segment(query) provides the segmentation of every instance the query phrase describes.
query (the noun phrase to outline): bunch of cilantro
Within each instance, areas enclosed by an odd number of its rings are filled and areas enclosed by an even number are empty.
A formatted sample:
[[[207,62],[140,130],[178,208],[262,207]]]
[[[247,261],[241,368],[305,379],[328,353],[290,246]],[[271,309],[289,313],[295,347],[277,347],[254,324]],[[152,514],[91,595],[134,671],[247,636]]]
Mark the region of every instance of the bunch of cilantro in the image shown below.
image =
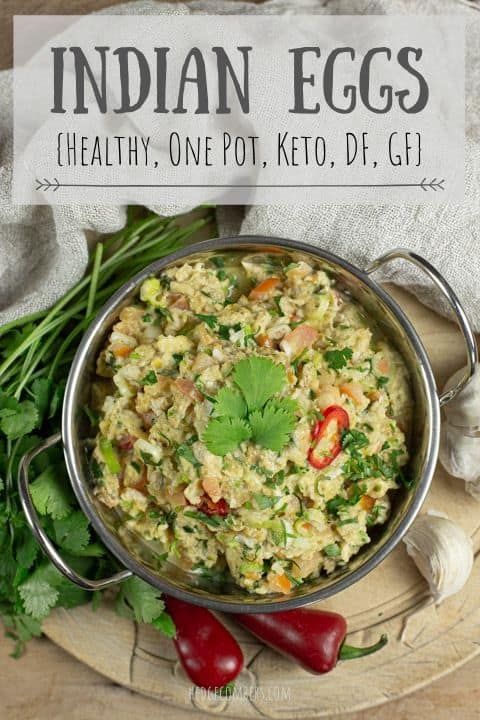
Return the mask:
[[[205,429],[202,440],[213,454],[222,456],[236,449],[243,441],[250,440],[268,449],[279,452],[289,441],[295,425],[297,404],[294,399],[278,396],[287,382],[286,369],[269,358],[254,356],[240,361],[234,365],[231,375],[233,386],[226,386],[219,391],[214,400],[213,416]]]
[[[38,312],[0,327],[0,617],[8,634],[15,642],[13,655],[18,657],[27,639],[40,635],[42,621],[54,607],[70,608],[90,601],[93,595],[66,580],[46,559],[29,529],[20,506],[16,481],[19,463],[22,455],[59,430],[63,394],[70,365],[80,338],[99,309],[118,288],[149,263],[181,247],[192,234],[213,221],[212,210],[183,228],[176,218],[162,218],[136,210],[130,211],[125,229],[97,245],[86,276],[49,310]],[[52,447],[33,460],[31,468],[31,492],[33,501],[44,527],[68,563],[79,572],[91,578],[101,578],[118,570],[114,561],[94,535],[85,516],[79,509],[72,492],[60,447]],[[165,634],[173,636],[175,629],[158,591],[136,577],[123,582],[115,600],[116,611],[139,622],[152,623]],[[93,607],[98,606],[102,593],[94,593]]]

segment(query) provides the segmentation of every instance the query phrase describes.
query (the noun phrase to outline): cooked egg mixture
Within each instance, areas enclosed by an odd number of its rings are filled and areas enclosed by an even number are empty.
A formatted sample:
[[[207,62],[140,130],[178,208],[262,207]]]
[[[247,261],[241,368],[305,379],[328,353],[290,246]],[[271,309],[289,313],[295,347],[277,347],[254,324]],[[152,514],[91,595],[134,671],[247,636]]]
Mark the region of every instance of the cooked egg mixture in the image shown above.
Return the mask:
[[[403,361],[356,302],[337,289],[330,272],[277,253],[248,256],[231,253],[169,269],[143,282],[138,302],[123,309],[98,360],[93,406],[101,415],[92,460],[97,496],[104,504],[119,511],[123,523],[146,540],[161,542],[171,561],[197,573],[229,571],[237,583],[252,593],[286,593],[306,580],[345,565],[369,540],[369,530],[388,520],[392,494],[406,481],[401,470],[408,460],[405,437],[409,424],[411,401],[407,372]]]

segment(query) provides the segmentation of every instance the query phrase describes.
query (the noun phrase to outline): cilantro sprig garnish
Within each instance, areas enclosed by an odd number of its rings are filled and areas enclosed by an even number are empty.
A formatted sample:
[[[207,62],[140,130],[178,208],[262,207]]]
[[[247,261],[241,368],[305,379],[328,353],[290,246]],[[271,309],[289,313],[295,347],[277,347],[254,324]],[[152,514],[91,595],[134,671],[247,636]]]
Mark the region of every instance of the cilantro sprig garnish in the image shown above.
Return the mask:
[[[186,226],[179,227],[174,218],[163,218],[133,208],[124,229],[98,244],[86,275],[50,308],[0,326],[0,620],[15,643],[14,656],[18,655],[26,641],[41,634],[41,622],[54,607],[70,608],[93,600],[97,605],[101,598],[101,592],[92,594],[72,584],[49,563],[31,532],[22,511],[16,485],[16,477],[21,456],[59,430],[63,394],[70,365],[80,339],[98,310],[115,291],[149,263],[181,247],[187,238],[213,220],[212,212]],[[79,573],[92,578],[104,577],[116,571],[116,563],[96,538],[85,516],[80,510],[71,489],[61,450],[54,446],[34,459],[31,466],[31,496],[42,525],[57,547]],[[138,578],[131,578],[122,584],[116,600],[117,612],[143,622],[148,622],[167,635],[174,634],[173,622],[165,612],[160,593]],[[101,482],[104,464],[93,461],[91,465],[92,474]],[[168,316],[167,311],[144,314],[143,322],[155,322],[155,315]],[[149,373],[141,380],[144,385],[156,383],[155,373]],[[114,354],[105,359],[113,368],[117,366]],[[168,287],[169,279],[162,275],[160,286]],[[183,457],[191,460],[187,448]]]
[[[232,371],[231,376],[234,386],[226,386],[219,391],[215,399],[213,414],[202,436],[202,440],[213,454],[222,456],[236,449],[243,441],[250,440],[268,449],[279,452],[289,441],[295,425],[297,404],[294,400],[277,396],[287,383],[286,369],[268,358],[255,356],[238,361]]]

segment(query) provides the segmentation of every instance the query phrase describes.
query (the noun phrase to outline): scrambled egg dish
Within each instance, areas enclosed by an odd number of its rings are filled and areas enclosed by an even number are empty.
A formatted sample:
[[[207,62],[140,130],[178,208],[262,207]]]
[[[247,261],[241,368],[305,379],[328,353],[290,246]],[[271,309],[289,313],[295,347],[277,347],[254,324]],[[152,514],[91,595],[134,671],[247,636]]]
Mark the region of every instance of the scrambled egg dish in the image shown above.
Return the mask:
[[[345,565],[370,539],[370,529],[387,521],[394,491],[408,482],[401,469],[408,461],[406,438],[410,422],[411,400],[407,370],[401,357],[357,303],[339,289],[329,270],[274,251],[255,255],[236,252],[220,254],[202,262],[185,263],[144,281],[137,302],[123,309],[98,360],[93,405],[100,418],[91,463],[98,500],[119,512],[123,524],[147,541],[160,544],[169,560],[194,573],[228,572],[236,583],[252,593],[287,593],[310,578]]]

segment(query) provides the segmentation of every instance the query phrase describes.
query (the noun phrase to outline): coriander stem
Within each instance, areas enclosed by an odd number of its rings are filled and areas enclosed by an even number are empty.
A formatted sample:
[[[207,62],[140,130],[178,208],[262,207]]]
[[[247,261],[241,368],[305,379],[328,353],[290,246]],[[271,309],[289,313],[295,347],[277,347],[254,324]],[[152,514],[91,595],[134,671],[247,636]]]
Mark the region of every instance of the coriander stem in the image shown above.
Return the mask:
[[[104,246],[100,241],[96,246],[89,290],[86,311],[86,317],[88,318],[92,314],[94,306],[95,298],[98,282],[100,269],[102,261]]]

